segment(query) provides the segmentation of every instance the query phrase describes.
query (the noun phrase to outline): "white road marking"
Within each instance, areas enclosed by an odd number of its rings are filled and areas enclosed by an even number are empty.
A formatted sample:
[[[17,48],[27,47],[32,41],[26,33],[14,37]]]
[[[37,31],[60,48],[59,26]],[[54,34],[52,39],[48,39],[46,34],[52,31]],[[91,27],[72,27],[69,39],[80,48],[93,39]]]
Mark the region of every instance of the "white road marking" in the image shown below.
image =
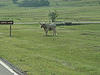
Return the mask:
[[[15,75],[19,75],[11,69],[11,68],[1,61],[0,60],[0,64],[10,71],[12,73]]]

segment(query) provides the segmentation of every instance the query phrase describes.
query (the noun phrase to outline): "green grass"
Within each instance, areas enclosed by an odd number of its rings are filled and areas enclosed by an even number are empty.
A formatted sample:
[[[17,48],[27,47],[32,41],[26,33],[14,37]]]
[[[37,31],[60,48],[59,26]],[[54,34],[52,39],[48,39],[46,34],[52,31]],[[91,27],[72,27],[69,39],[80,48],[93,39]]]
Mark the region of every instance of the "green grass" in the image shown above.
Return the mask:
[[[99,65],[100,59],[100,25],[98,24],[88,24],[90,25],[64,26],[57,27],[57,33],[58,35],[54,37],[52,36],[52,32],[49,32],[49,36],[47,37],[45,36],[43,30],[39,28],[41,27],[38,25],[14,25],[13,28],[13,35],[11,39],[9,36],[9,26],[0,26],[0,57],[2,57],[6,59],[23,70],[24,71],[28,71],[28,74],[31,75],[100,75],[100,63]]]
[[[61,6],[74,7],[81,6],[79,7],[84,6],[99,6],[100,5],[100,1],[98,0],[48,0],[50,1],[50,5],[53,6]]]
[[[99,4],[100,4],[99,0],[78,0],[74,1],[76,0],[67,1],[61,0],[63,1],[59,0],[55,1],[56,0],[50,0],[51,6],[47,7],[37,7],[39,8],[33,7],[17,7],[17,5],[14,5],[12,2],[12,0],[7,1],[5,0],[0,0],[0,7],[1,5],[0,10],[1,10],[0,13],[0,20],[14,20],[14,22],[36,22],[45,21],[49,21],[48,14],[50,9],[50,11],[56,10],[59,16],[58,15],[57,21],[93,21],[97,22],[95,21],[100,21],[100,8]],[[59,3],[58,4],[58,5],[55,4]]]
[[[58,15],[57,21],[92,21],[96,22],[100,21],[100,7],[98,6],[87,6],[83,7],[59,7],[57,8],[53,7],[49,7],[33,8],[20,8],[18,7],[14,8],[16,7],[8,8],[4,7],[6,8],[0,8],[0,10],[3,10],[1,11],[0,12],[0,20],[14,20],[15,23],[18,22],[16,23],[21,22],[38,22],[45,21],[49,21],[48,14],[50,9],[52,12],[52,10],[56,10],[59,16]]]

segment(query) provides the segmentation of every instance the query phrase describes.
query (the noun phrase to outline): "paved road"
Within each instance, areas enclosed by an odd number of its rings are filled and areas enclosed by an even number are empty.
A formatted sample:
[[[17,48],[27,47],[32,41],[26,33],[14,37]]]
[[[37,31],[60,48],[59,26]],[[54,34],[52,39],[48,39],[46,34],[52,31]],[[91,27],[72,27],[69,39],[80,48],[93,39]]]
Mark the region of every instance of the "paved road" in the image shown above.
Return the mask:
[[[100,24],[100,22],[71,22],[73,23],[86,24]],[[39,22],[24,22],[22,23],[13,23],[16,24],[39,24]]]
[[[0,58],[0,75],[27,75],[22,73],[24,72],[21,71],[17,68],[12,65],[7,61],[4,59]]]
[[[14,75],[14,74],[10,72],[10,71],[0,64],[0,75]]]
[[[16,73],[11,69],[9,68],[11,67],[9,67],[4,63],[1,61],[0,62],[0,75],[19,75]]]

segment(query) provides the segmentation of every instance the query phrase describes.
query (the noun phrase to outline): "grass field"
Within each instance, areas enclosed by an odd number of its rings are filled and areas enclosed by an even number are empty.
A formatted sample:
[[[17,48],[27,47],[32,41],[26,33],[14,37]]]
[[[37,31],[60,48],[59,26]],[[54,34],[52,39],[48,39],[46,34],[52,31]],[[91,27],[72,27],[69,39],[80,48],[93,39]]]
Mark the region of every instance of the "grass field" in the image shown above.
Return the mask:
[[[22,25],[13,25],[12,28],[13,35],[10,39],[9,34],[9,26],[7,25],[0,25],[0,57],[2,57],[6,59],[10,62],[24,71],[27,71],[28,75],[100,75],[100,29],[100,25],[98,24],[91,24],[67,26],[58,26],[57,29],[57,33],[58,35],[53,37],[51,32],[49,32],[49,36],[45,36],[43,31],[38,24],[26,25],[28,24],[24,24]],[[18,7],[11,2],[13,1],[9,0],[7,3],[7,0],[0,0],[0,20],[12,20],[16,23],[24,23],[28,22],[29,23],[38,22],[48,22],[49,20],[48,16],[49,10],[51,11],[56,10],[59,16],[58,15],[57,21],[79,22],[100,22],[100,6],[99,0],[79,0],[75,1],[73,0],[66,2],[59,0],[48,0],[52,3],[50,7],[37,7],[39,8],[33,7],[26,7],[28,8],[22,7]]]
[[[59,7],[57,8],[53,7],[49,7],[33,8],[22,8],[16,7],[16,8],[14,7],[10,8],[6,7],[4,8],[0,8],[0,10],[3,10],[1,11],[0,12],[0,20],[14,20],[15,24],[17,21],[17,23],[22,22],[20,23],[25,22],[34,22],[47,21],[45,22],[49,21],[48,14],[50,9],[50,11],[56,10],[58,14],[57,22],[58,21],[76,21],[74,22],[79,21],[90,21],[94,22],[92,21],[96,22],[100,21],[100,7],[98,6],[85,6],[83,7]]]
[[[100,25],[98,24],[91,24],[87,25],[83,25],[67,26],[63,26],[57,27],[57,31],[58,35],[54,37],[52,36],[52,32],[50,32],[48,37],[44,36],[44,33],[42,29],[41,30],[39,25],[14,25],[13,28],[13,35],[11,39],[9,36],[9,26],[3,26],[5,25],[0,26],[0,57],[2,57],[8,60],[12,63],[20,68],[24,71],[28,71],[28,75],[100,75],[100,63],[99,65],[100,59]]]

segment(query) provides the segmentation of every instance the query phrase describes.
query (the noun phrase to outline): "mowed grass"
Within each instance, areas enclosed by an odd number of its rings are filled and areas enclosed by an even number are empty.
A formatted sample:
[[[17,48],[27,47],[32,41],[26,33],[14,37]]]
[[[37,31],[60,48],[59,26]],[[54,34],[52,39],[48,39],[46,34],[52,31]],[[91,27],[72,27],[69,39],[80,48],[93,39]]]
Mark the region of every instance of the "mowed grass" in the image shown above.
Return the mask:
[[[0,57],[2,57],[6,59],[10,62],[24,71],[27,71],[28,75],[100,75],[100,25],[98,24],[91,24],[87,25],[83,25],[67,26],[61,26],[57,27],[57,36],[52,36],[52,32],[49,32],[49,36],[46,37],[44,34],[43,30],[41,29],[39,25],[16,25],[12,26],[13,30],[12,31],[13,34],[11,38],[9,36],[9,26],[3,26],[5,25],[0,26]]]

